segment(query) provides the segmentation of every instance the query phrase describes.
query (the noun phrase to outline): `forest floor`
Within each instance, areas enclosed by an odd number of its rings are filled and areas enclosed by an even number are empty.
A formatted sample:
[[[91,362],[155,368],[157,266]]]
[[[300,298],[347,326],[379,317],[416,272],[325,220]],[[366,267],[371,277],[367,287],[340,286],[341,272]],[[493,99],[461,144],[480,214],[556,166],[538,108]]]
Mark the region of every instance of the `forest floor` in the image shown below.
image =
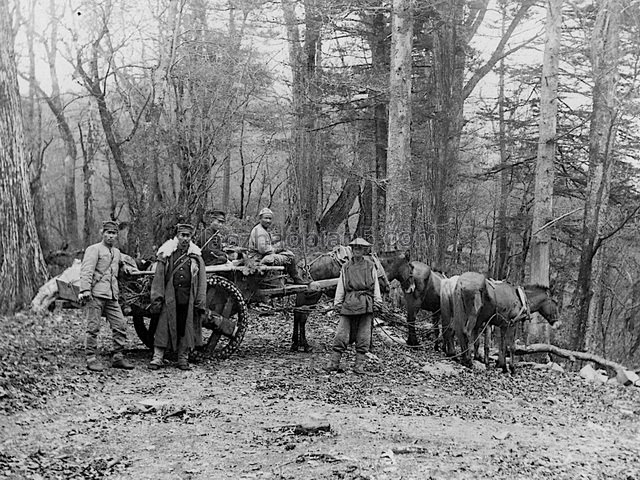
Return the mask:
[[[132,372],[109,368],[98,374],[86,370],[82,345],[83,321],[78,311],[63,311],[42,319],[25,314],[0,319],[0,336],[4,341],[0,353],[0,478],[21,479],[89,478],[94,479],[494,479],[640,479],[640,388],[589,384],[575,374],[523,367],[512,377],[495,370],[473,372],[447,360],[428,346],[416,349],[382,343],[379,330],[374,336],[375,354],[380,361],[370,360],[366,367],[372,374],[360,377],[351,373],[352,352],[345,358],[346,372],[327,375],[322,369],[337,320],[332,316],[310,318],[307,335],[316,345],[313,353],[289,352],[290,325],[283,316],[253,317],[240,351],[227,360],[195,365],[189,373],[178,370],[173,362],[157,373],[146,368],[151,355],[136,338],[131,325],[129,357],[137,367]],[[100,336],[106,362],[110,333],[105,325]]]

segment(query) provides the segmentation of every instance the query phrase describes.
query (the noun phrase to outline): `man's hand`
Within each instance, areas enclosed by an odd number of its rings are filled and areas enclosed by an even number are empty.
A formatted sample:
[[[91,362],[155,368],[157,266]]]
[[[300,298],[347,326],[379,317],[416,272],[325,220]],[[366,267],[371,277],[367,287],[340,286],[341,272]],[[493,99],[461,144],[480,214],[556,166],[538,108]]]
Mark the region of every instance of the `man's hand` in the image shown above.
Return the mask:
[[[162,308],[162,300],[160,299],[155,299],[151,304],[148,309],[150,313],[154,314],[158,314],[161,312]]]
[[[82,305],[86,304],[90,299],[91,301],[92,296],[90,291],[87,291],[79,293],[78,298],[78,302]]]

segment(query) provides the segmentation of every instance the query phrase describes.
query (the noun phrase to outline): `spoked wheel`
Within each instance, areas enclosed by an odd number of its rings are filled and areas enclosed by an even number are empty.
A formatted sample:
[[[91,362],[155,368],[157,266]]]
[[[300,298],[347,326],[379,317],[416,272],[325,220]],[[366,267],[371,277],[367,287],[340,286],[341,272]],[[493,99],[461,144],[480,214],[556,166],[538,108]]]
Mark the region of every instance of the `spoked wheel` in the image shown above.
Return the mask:
[[[195,350],[193,357],[195,361],[206,359],[222,359],[227,358],[237,350],[243,339],[248,325],[248,309],[241,291],[230,281],[218,276],[208,277],[207,302],[208,312],[202,322],[202,329],[203,345]]]
[[[132,312],[132,317],[135,330],[138,336],[145,346],[151,349],[153,349],[155,331],[157,327],[159,316],[159,314],[150,314],[148,311],[141,308],[134,308]]]

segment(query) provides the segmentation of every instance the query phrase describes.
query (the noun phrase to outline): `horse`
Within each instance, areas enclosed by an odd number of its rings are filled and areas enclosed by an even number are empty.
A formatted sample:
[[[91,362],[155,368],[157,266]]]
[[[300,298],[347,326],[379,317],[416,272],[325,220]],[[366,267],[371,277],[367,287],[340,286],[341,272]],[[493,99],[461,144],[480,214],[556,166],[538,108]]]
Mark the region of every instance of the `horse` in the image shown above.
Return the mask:
[[[472,365],[472,347],[477,357],[479,332],[492,325],[500,328],[501,333],[499,355],[497,366],[506,373],[510,370],[514,374],[515,329],[517,322],[528,318],[531,312],[539,312],[552,325],[558,318],[558,305],[549,295],[549,290],[538,285],[525,286],[520,293],[518,288],[507,282],[498,282],[488,279],[483,275],[473,272],[466,272],[459,277],[454,293],[454,325],[461,348],[461,362],[468,367]],[[511,365],[506,364],[507,349],[510,353]],[[485,354],[485,363],[489,356]]]
[[[417,261],[410,261],[409,252],[392,251],[380,253],[380,260],[390,281],[395,279],[399,281],[404,293],[407,312],[407,319],[408,333],[407,344],[411,346],[419,345],[415,328],[415,317],[421,308],[432,313],[434,317],[433,325],[436,332],[435,350],[439,350],[440,308],[441,283],[446,277],[442,274],[433,270],[427,264]]]
[[[551,296],[548,288],[538,285],[528,285],[520,288],[505,282],[499,282],[493,297],[495,301],[495,311],[492,315],[490,323],[499,327],[501,332],[500,339],[499,355],[496,367],[501,368],[504,373],[510,372],[515,373],[515,333],[517,321],[529,319],[531,313],[540,313],[551,326],[558,320],[559,310],[557,303]],[[506,355],[509,350],[510,364],[506,364]],[[487,290],[487,295],[490,296],[491,286]],[[502,294],[498,293],[498,288],[503,290]],[[503,312],[508,312],[506,316]]]
[[[291,351],[298,351],[301,346],[304,352],[309,352],[313,350],[306,338],[306,322],[312,306],[317,304],[324,293],[329,297],[335,297],[335,287],[324,291],[314,291],[310,289],[297,294],[294,309],[294,322],[292,338]],[[351,258],[351,247],[338,246],[330,252],[321,254],[306,265],[301,261],[298,266],[300,271],[304,272],[306,277],[314,281],[338,278],[343,265]],[[373,261],[376,266],[381,292],[389,292],[389,282],[378,258],[374,253],[365,256]]]

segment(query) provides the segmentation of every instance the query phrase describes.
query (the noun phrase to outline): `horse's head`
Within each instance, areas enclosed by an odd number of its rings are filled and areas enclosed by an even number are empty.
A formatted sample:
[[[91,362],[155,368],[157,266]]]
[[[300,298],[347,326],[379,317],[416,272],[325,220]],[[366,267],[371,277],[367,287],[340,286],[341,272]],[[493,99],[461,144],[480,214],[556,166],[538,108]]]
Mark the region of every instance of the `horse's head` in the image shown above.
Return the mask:
[[[548,296],[548,299],[542,303],[538,312],[547,320],[550,325],[554,325],[559,319],[559,307],[557,302],[552,298]]]
[[[410,261],[409,251],[403,252],[395,250],[390,252],[384,252],[379,254],[380,262],[385,271],[388,281],[397,280],[399,281],[405,293],[413,293],[415,286],[413,275],[413,266]]]
[[[554,325],[559,319],[559,307],[557,301],[551,297],[551,293],[548,287],[538,285],[526,286],[525,290],[530,306],[531,312],[537,312],[545,318],[550,325]]]

